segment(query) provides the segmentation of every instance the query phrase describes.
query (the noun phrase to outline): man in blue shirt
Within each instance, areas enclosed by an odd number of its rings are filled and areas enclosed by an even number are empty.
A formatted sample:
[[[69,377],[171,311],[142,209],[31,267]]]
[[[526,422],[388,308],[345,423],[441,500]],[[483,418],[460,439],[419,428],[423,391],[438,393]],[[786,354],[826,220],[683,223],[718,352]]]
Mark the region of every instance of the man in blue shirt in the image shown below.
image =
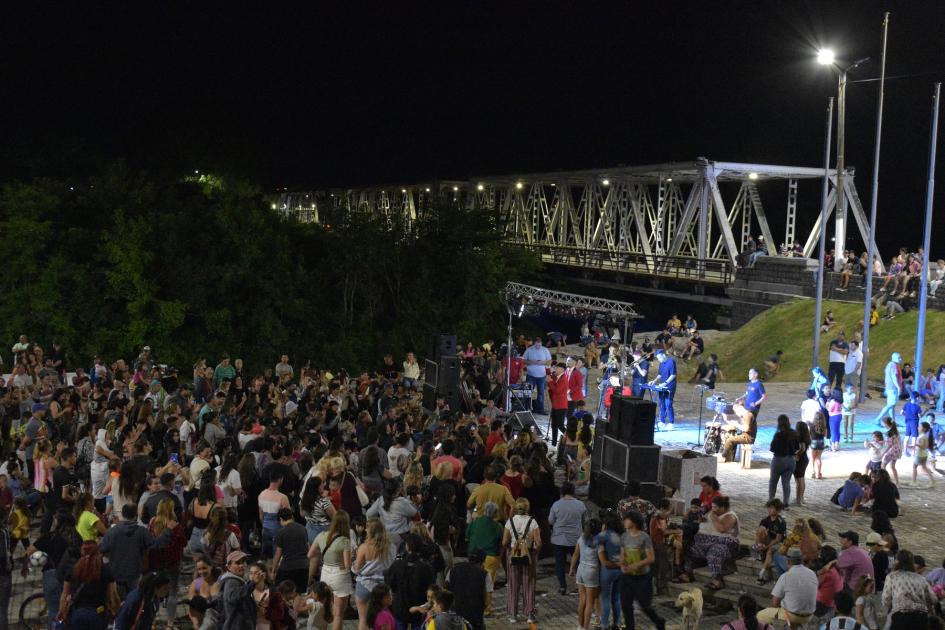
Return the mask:
[[[758,420],[761,404],[765,401],[767,396],[763,385],[759,378],[758,371],[754,368],[750,368],[748,375],[749,381],[744,395],[735,400],[737,402],[742,401],[746,410],[753,414],[756,421]]]
[[[662,386],[658,392],[659,420],[657,426],[658,430],[674,431],[674,417],[673,400],[676,392],[677,380],[676,382],[677,371],[675,361],[672,357],[668,356],[663,349],[657,349],[656,357],[660,364],[657,378],[650,382]]]
[[[900,353],[895,352],[891,354],[891,359],[887,364],[884,371],[884,391],[886,398],[886,404],[876,417],[877,426],[883,427],[883,420],[888,414],[894,423],[896,422],[895,412],[895,408],[901,393],[902,383],[899,365],[902,361]]]
[[[642,396],[643,390],[643,386],[646,382],[649,368],[649,362],[643,356],[642,352],[639,348],[634,351],[632,356],[634,364],[631,370],[631,379],[632,395],[638,397]]]
[[[526,366],[526,382],[532,385],[537,394],[533,404],[533,413],[545,414],[544,405],[544,395],[547,372],[546,367],[551,365],[551,355],[548,349],[543,347],[541,337],[536,337],[532,345],[526,349],[523,355],[523,359]]]

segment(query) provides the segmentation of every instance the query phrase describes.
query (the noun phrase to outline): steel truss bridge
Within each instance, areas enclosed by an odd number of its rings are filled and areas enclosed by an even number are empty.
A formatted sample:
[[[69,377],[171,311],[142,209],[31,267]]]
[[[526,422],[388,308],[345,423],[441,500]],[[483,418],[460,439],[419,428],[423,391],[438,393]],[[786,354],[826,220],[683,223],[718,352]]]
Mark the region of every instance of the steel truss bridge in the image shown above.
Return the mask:
[[[385,221],[412,224],[443,202],[495,211],[505,241],[535,249],[547,263],[590,269],[608,270],[702,283],[728,284],[738,263],[738,255],[750,234],[762,234],[770,253],[782,243],[790,249],[803,240],[803,256],[814,257],[819,242],[821,189],[818,182],[816,196],[805,200],[806,208],[817,208],[817,219],[808,233],[800,233],[797,226],[798,183],[803,180],[823,180],[822,168],[724,162],[700,158],[695,161],[632,167],[485,177],[464,181],[437,181],[415,184],[286,193],[273,199],[272,209],[301,222],[327,223],[353,213],[368,213]],[[833,217],[836,243],[846,243],[848,207],[864,244],[868,234],[867,218],[854,184],[854,170],[847,169],[842,180],[843,191],[837,191],[837,170],[829,170],[828,220]],[[777,194],[783,195],[785,210],[779,222],[785,227],[776,239],[758,188],[764,187],[769,203]]]

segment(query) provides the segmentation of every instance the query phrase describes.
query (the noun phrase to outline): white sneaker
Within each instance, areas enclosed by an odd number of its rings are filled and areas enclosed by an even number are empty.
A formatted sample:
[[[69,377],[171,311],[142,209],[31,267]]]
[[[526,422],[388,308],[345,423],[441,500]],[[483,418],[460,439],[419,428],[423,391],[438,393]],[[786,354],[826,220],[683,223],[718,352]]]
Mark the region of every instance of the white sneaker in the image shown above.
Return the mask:
[[[666,431],[673,431],[675,430],[674,425],[673,423],[667,423],[663,425],[663,430]]]
[[[657,422],[656,427],[658,432],[659,431],[663,431],[664,429],[664,424],[661,422]]]

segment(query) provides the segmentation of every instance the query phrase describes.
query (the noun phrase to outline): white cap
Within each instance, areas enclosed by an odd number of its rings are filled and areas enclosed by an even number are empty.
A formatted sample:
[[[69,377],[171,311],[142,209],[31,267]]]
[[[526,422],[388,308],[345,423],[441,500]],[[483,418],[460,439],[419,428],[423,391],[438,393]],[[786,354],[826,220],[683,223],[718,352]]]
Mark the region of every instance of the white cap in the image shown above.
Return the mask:
[[[287,401],[285,408],[285,414],[286,416],[290,415],[298,410],[298,404],[292,401]]]

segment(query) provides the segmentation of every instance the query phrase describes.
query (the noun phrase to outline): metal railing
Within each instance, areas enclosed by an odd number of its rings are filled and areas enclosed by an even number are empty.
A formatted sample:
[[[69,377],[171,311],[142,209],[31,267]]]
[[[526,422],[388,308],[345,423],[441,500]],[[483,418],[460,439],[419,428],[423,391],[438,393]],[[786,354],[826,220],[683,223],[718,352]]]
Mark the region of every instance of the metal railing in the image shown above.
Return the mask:
[[[588,249],[576,246],[544,245],[520,243],[521,245],[539,253],[543,261],[547,263],[593,269],[617,271],[636,275],[665,278],[683,281],[719,284],[730,284],[734,278],[734,269],[729,261],[716,259],[699,259],[681,256],[649,255],[643,253],[617,252],[604,249]]]

